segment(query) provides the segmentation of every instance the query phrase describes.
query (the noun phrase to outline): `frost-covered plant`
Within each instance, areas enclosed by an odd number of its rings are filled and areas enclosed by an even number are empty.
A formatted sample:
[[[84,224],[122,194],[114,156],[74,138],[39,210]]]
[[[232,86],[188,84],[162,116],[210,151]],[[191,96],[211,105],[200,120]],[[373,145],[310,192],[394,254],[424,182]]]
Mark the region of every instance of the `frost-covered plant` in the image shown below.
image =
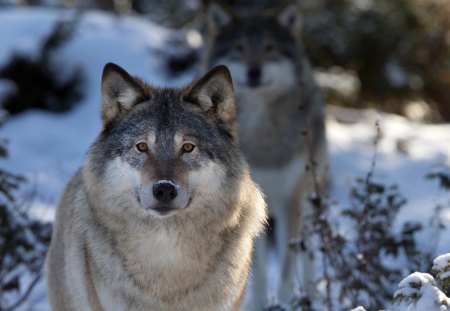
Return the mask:
[[[21,204],[17,203],[17,190],[25,180],[23,177],[13,174],[0,168],[0,310],[12,310],[19,306],[29,294],[41,275],[44,258],[50,239],[51,228],[50,224],[31,219]],[[5,141],[0,141],[0,158],[6,157],[7,153],[5,145]],[[23,281],[24,274],[31,278],[31,281]]]
[[[354,306],[363,305],[371,310],[381,310],[391,298],[396,285],[405,270],[411,272],[420,269],[424,258],[429,258],[416,244],[416,233],[423,229],[419,223],[404,223],[399,233],[396,229],[397,216],[406,203],[406,199],[401,195],[396,185],[386,185],[373,179],[376,161],[376,151],[380,136],[380,130],[377,124],[377,134],[374,141],[375,149],[371,167],[365,178],[358,178],[350,192],[350,206],[342,211],[341,221],[345,221],[347,230],[344,234],[329,215],[330,210],[329,201],[324,197],[316,197],[311,200],[315,207],[313,215],[314,232],[319,239],[323,270],[323,284],[325,284],[325,297],[324,302],[328,310],[347,310]],[[402,266],[393,264],[399,259],[405,258],[407,264]]]
[[[426,273],[414,272],[399,283],[399,288],[395,293],[393,302],[392,311],[441,311],[450,310],[450,299],[437,287],[434,279],[430,274]]]
[[[433,262],[432,272],[436,277],[437,281],[438,279],[439,284],[443,291],[447,296],[450,296],[450,253],[448,253],[437,257]]]
[[[382,308],[385,303],[390,300],[392,291],[402,272],[401,268],[385,262],[387,257],[396,258],[404,254],[408,258],[414,257],[420,253],[415,242],[415,233],[423,229],[418,223],[405,223],[401,232],[394,231],[394,223],[400,210],[405,205],[406,200],[398,191],[397,186],[388,186],[366,179],[358,179],[351,192],[351,206],[343,211],[343,215],[350,220],[351,235],[344,236],[334,231],[330,240],[334,247],[324,249],[324,256],[329,258],[329,264],[332,268],[332,278],[334,283],[338,284],[339,298],[341,302],[350,301],[352,305],[363,304],[373,310]],[[331,250],[331,254],[326,252]]]

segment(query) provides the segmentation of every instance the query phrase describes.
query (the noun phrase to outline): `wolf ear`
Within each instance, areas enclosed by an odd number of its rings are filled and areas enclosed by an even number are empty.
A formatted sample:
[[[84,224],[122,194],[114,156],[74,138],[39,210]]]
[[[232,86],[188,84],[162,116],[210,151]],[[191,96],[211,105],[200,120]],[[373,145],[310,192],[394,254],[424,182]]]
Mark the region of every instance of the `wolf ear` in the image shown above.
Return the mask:
[[[109,63],[105,65],[103,72],[101,85],[102,95],[102,118],[104,126],[118,116],[127,112],[138,102],[144,97],[144,91],[141,85],[122,68],[117,65],[112,63]]]
[[[210,114],[212,113],[213,117],[223,124],[232,132],[234,131],[234,124],[236,116],[236,110],[231,75],[227,67],[223,65],[219,65],[210,71],[186,90],[183,99],[188,102],[198,105],[205,113]]]
[[[277,20],[280,25],[288,29],[294,37],[299,37],[301,33],[302,29],[302,18],[298,6],[294,3],[292,3],[279,8],[275,14]]]
[[[220,3],[212,2],[208,7],[207,18],[208,30],[210,34],[214,34],[218,33],[221,28],[231,23],[235,16],[234,12],[229,8]]]

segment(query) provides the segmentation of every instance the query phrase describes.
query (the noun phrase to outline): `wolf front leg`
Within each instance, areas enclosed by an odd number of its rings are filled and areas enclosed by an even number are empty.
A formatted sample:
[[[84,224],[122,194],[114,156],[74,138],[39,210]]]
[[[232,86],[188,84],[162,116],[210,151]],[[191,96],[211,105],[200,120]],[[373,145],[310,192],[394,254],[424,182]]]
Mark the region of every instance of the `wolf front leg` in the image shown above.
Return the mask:
[[[282,266],[282,278],[279,290],[279,297],[282,302],[286,303],[290,303],[294,297],[299,295],[308,297],[312,301],[315,294],[315,284],[314,250],[312,238],[313,233],[312,228],[309,224],[309,219],[311,219],[312,207],[308,196],[313,192],[313,182],[306,172],[301,175],[290,199],[286,202],[284,213],[278,216],[278,223],[276,227],[276,235],[277,251],[280,257],[280,262]]]
[[[316,234],[314,230],[313,223],[316,218],[319,211],[312,201],[312,197],[323,198],[326,191],[328,176],[328,154],[326,145],[321,145],[316,153],[315,162],[310,164],[312,168],[306,171],[296,188],[296,195],[291,198],[290,203],[291,208],[290,213],[289,224],[290,236],[293,242],[293,246],[291,250],[291,256],[288,258],[285,267],[284,275],[288,280],[290,276],[295,275],[293,286],[289,290],[295,289],[296,296],[302,298],[306,298],[313,304],[317,297],[316,281],[317,273],[314,260],[316,250],[318,249],[317,240],[314,238]],[[283,284],[287,287],[287,282]],[[285,288],[284,292],[290,288]]]
[[[268,270],[267,259],[269,254],[268,247],[268,234],[266,233],[255,240],[255,247],[254,260],[252,268],[251,284],[252,294],[252,301],[250,310],[255,311],[259,311],[263,310],[268,300],[267,271]]]

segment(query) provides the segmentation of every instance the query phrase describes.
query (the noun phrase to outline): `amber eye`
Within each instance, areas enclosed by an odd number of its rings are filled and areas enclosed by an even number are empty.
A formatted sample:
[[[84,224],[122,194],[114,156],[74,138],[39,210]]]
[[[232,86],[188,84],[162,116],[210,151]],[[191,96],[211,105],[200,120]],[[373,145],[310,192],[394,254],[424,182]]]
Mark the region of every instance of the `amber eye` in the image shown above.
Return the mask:
[[[146,143],[142,142],[136,144],[136,149],[140,152],[147,152],[148,150],[148,145]]]
[[[189,153],[193,151],[195,149],[195,145],[191,143],[184,143],[182,147],[182,151],[185,153]]]

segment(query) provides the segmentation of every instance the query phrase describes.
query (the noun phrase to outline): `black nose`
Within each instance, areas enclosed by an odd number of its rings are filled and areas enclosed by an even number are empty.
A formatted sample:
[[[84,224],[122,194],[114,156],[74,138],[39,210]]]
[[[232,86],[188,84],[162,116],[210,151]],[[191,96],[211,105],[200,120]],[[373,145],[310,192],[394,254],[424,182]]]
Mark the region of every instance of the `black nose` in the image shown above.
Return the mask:
[[[153,187],[153,194],[155,198],[159,201],[163,203],[167,203],[171,201],[177,197],[177,191],[176,187],[173,183],[164,181],[160,181],[156,183],[155,183]]]
[[[260,67],[253,67],[249,69],[247,73],[249,84],[251,86],[255,86],[259,85],[261,77],[261,71]]]

